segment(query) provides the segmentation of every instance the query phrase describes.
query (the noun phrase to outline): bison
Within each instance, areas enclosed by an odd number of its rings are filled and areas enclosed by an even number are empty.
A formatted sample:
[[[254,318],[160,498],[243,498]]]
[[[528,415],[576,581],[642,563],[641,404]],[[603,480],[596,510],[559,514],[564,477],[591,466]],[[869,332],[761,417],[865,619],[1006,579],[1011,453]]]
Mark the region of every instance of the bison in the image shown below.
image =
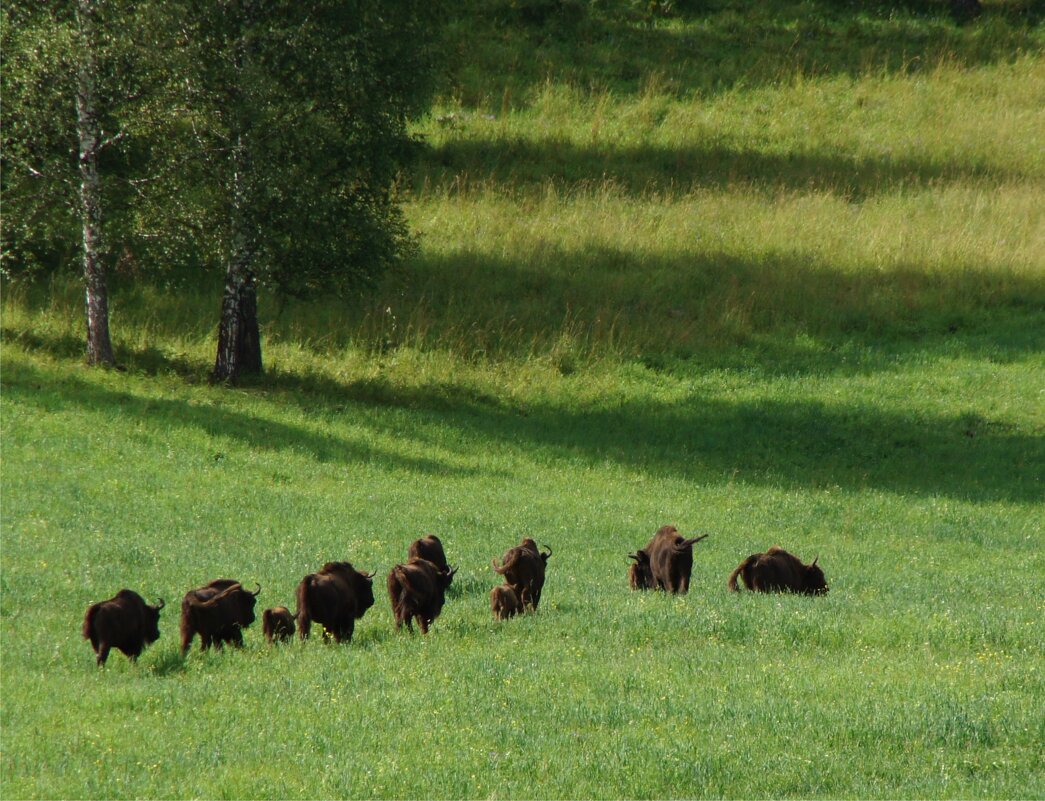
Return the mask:
[[[243,646],[242,630],[250,626],[255,620],[255,602],[261,590],[260,584],[254,592],[246,590],[238,581],[229,579],[217,579],[204,586],[188,592],[183,599],[181,609],[181,650],[183,654],[187,653],[196,634],[200,636],[202,650],[207,650],[212,645],[219,649],[227,642],[239,647]]]
[[[264,610],[262,615],[263,633],[266,639],[270,644],[275,640],[287,640],[293,637],[296,628],[294,616],[287,607],[280,606]]]
[[[777,546],[772,546],[767,552],[753,554],[747,557],[730,575],[727,586],[730,591],[738,592],[737,581],[738,575],[749,590],[760,592],[779,592],[784,591],[812,595],[820,595],[829,592],[823,571],[817,564],[818,556],[808,566],[795,556]]]
[[[351,641],[356,620],[361,618],[374,603],[372,584],[373,573],[368,574],[354,568],[350,562],[327,562],[318,572],[304,576],[297,589],[297,616],[299,637],[304,641],[310,634],[312,621],[318,622],[324,629],[324,641],[332,635],[336,642]]]
[[[97,656],[97,664],[100,668],[105,664],[111,648],[116,647],[134,662],[146,645],[155,642],[159,637],[158,623],[160,610],[166,605],[161,598],[156,606],[147,605],[140,595],[130,589],[121,589],[113,598],[93,604],[86,611],[82,631],[84,638],[89,640]]]
[[[682,538],[674,526],[667,525],[660,528],[643,550],[648,554],[653,586],[671,593],[686,594],[689,588],[693,559],[692,546],[709,535],[686,539]]]
[[[415,617],[423,634],[427,634],[430,625],[440,613],[445,601],[445,592],[452,580],[455,569],[441,569],[434,563],[424,558],[412,558],[405,564],[394,565],[386,581],[397,630],[404,622],[412,632],[412,621]]]
[[[490,604],[492,612],[496,620],[504,620],[523,612],[523,606],[516,592],[510,585],[505,584],[495,587],[490,594]]]
[[[552,552],[549,546],[545,552],[539,552],[536,542],[530,538],[524,538],[521,544],[510,549],[504,555],[500,566],[494,558],[491,562],[494,571],[505,577],[505,581],[517,594],[524,607],[529,606],[535,611],[539,603],[545,579],[546,563]]]
[[[428,535],[420,539],[415,540],[408,548],[408,562],[418,558],[427,560],[443,571],[450,570],[440,538],[434,535]]]
[[[640,549],[632,554],[628,554],[629,558],[634,560],[635,563],[629,566],[628,575],[630,587],[634,590],[643,590],[652,589],[656,587],[653,577],[649,554],[644,550]]]

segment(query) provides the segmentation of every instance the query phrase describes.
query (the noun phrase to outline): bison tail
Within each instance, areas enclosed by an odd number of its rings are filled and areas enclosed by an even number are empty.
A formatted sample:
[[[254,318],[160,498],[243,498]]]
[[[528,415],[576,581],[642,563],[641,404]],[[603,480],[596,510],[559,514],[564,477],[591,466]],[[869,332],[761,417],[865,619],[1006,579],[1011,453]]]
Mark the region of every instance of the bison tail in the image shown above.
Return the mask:
[[[738,592],[737,581],[738,576],[744,578],[745,585],[750,585],[745,576],[743,575],[748,568],[753,565],[757,558],[757,555],[751,555],[744,560],[732,573],[729,578],[727,584],[728,589],[733,592]]]
[[[498,574],[502,575],[508,570],[507,566],[499,566],[495,557],[491,561],[492,569]]]

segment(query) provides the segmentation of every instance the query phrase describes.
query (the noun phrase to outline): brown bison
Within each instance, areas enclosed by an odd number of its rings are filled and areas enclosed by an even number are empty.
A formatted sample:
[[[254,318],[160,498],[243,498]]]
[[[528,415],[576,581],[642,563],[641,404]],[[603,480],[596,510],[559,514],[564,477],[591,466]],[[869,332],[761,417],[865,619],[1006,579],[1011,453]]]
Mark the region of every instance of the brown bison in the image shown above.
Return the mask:
[[[537,609],[545,581],[546,563],[552,552],[549,547],[546,552],[540,552],[535,541],[530,538],[524,538],[521,544],[510,549],[504,555],[500,566],[494,558],[491,563],[494,571],[505,577],[505,581],[517,594],[523,606],[530,606],[533,610]]]
[[[643,590],[652,589],[656,587],[653,577],[649,554],[645,550],[639,549],[633,554],[628,554],[629,558],[634,560],[635,563],[629,566],[628,575],[630,587],[634,590]]]
[[[682,538],[675,527],[669,525],[661,527],[643,550],[649,555],[650,569],[654,587],[673,593],[684,594],[688,592],[693,562],[692,546],[709,535],[686,539]]]
[[[434,535],[428,535],[420,539],[415,540],[408,548],[408,562],[418,558],[427,560],[443,571],[450,570],[440,538]]]
[[[275,640],[285,641],[293,637],[296,629],[294,616],[287,607],[280,606],[264,610],[262,615],[263,633],[266,639],[270,644]]]
[[[160,637],[158,627],[159,613],[165,604],[161,598],[156,606],[147,605],[141,596],[129,589],[122,589],[113,598],[91,605],[86,611],[82,631],[84,638],[89,640],[97,656],[97,666],[104,666],[110,650],[113,646],[135,661],[146,645],[154,642]]]
[[[405,622],[412,632],[412,621],[415,617],[423,634],[427,634],[431,624],[440,613],[445,601],[445,592],[453,580],[454,569],[441,569],[431,561],[421,558],[414,558],[405,564],[394,565],[386,582],[397,629]]]
[[[497,620],[505,620],[515,615],[523,613],[523,606],[516,592],[511,586],[505,584],[496,587],[491,591],[490,598],[491,611]]]
[[[791,592],[812,595],[827,594],[828,588],[823,571],[817,564],[817,558],[807,565],[793,555],[777,546],[773,546],[766,552],[749,555],[730,575],[727,585],[730,591],[737,591],[738,575],[749,590],[760,592]]]
[[[312,621],[319,623],[324,629],[324,641],[332,635],[336,642],[351,641],[356,620],[361,618],[374,603],[372,584],[373,573],[368,574],[355,569],[349,562],[328,562],[318,572],[304,576],[297,589],[297,617],[300,639],[306,639],[310,634]]]
[[[240,648],[243,644],[242,631],[255,621],[255,602],[261,590],[260,584],[254,592],[244,589],[239,582],[231,579],[217,579],[204,586],[187,592],[182,601],[180,629],[182,654],[187,653],[196,634],[200,636],[202,650],[207,650],[212,645],[220,650],[226,642]]]

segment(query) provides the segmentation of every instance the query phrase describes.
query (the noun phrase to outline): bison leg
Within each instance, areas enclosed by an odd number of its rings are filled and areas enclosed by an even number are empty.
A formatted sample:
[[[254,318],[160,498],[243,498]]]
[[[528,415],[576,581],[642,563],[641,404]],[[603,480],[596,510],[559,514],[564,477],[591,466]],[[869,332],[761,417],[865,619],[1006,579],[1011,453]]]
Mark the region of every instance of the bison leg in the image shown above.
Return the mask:
[[[421,615],[416,616],[422,635],[427,635],[429,628],[429,622],[426,618]]]
[[[241,648],[243,647],[243,638],[241,629],[235,628],[228,636],[228,640],[234,647]]]
[[[100,640],[97,649],[97,658],[96,663],[98,667],[103,667],[108,657],[111,646],[106,642]]]

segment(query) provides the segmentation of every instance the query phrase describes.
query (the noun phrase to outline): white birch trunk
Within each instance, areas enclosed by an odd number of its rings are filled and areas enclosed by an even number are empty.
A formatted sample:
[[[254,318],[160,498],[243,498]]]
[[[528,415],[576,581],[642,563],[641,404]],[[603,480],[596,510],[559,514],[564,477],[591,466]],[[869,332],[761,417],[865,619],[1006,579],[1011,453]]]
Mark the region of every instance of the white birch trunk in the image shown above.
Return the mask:
[[[114,365],[115,361],[109,331],[107,286],[104,268],[100,255],[102,206],[98,170],[98,157],[101,146],[101,139],[97,108],[96,65],[94,60],[96,3],[92,0],[78,0],[77,13],[81,43],[81,53],[77,79],[76,105],[79,152],[80,191],[79,196],[82,227],[83,262],[87,332],[87,361],[92,364]]]
[[[251,158],[248,136],[250,110],[245,107],[247,102],[244,72],[249,63],[250,55],[247,39],[254,21],[252,0],[244,0],[241,11],[241,25],[236,57],[236,88],[231,115],[235,127],[232,151],[232,190],[230,204],[230,227],[231,247],[223,297],[216,359],[212,380],[225,383],[235,383],[241,375],[259,375],[263,370],[257,310],[256,284],[252,267],[256,251],[256,231],[249,218]]]

